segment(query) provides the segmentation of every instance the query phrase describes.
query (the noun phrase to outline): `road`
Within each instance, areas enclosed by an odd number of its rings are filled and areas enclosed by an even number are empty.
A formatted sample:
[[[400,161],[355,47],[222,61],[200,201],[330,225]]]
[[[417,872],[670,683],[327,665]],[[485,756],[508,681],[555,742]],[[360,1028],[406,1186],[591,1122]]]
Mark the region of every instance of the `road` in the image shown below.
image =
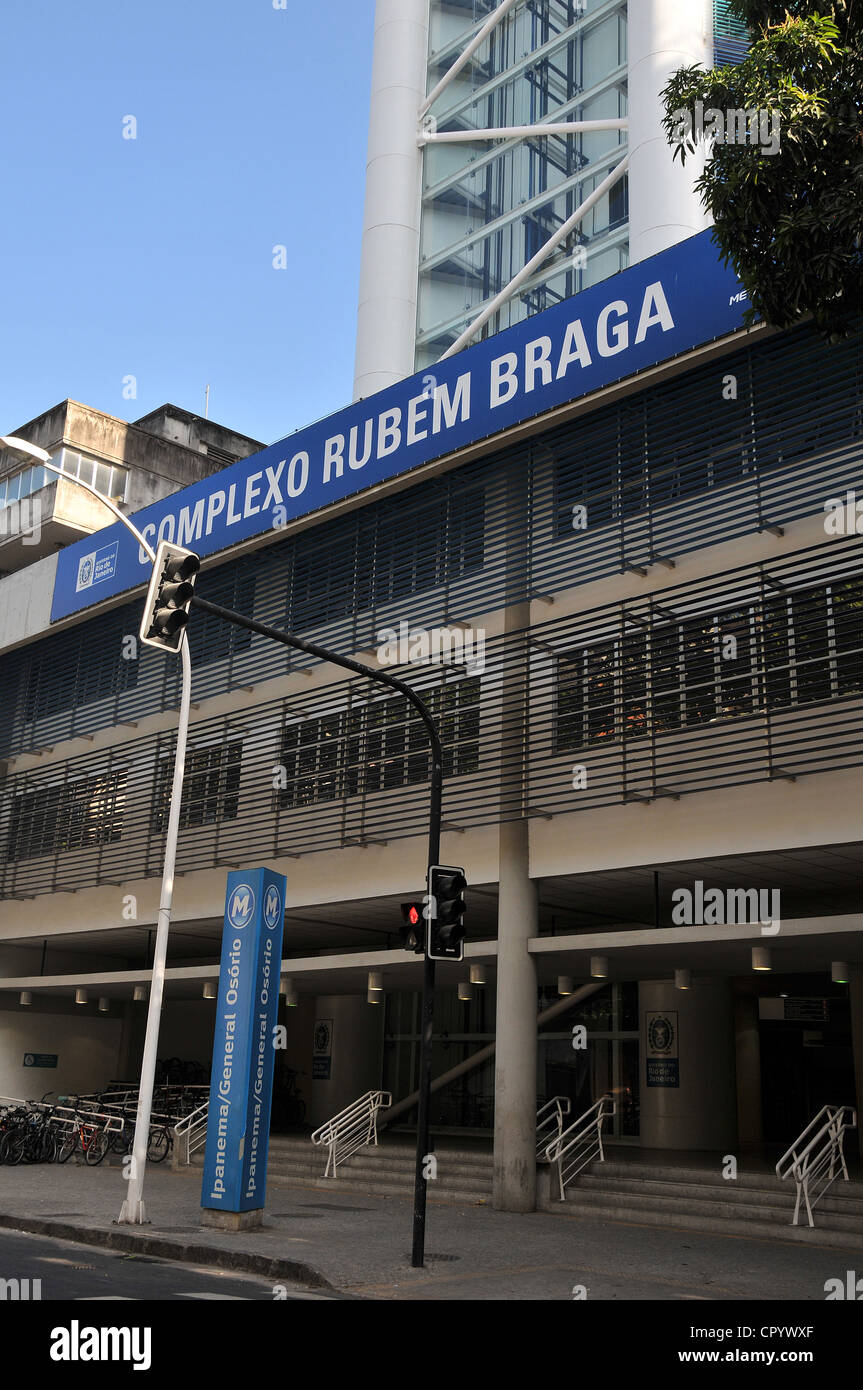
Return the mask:
[[[0,1230],[0,1282],[0,1300],[12,1298],[23,1280],[41,1282],[41,1301],[277,1301],[272,1280],[146,1256],[131,1255],[14,1231]],[[277,1300],[330,1300],[340,1296],[315,1293],[290,1285],[280,1285]],[[19,1286],[8,1286],[9,1280],[19,1280]]]

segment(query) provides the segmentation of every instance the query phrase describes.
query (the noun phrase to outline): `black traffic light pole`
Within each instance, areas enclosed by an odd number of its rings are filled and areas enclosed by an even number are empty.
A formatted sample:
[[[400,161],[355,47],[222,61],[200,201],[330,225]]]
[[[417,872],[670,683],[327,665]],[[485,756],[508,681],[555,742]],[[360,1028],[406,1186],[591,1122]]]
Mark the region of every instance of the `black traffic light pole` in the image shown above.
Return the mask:
[[[428,854],[428,867],[438,864],[440,853],[443,769],[442,748],[437,728],[429,708],[409,685],[383,671],[376,670],[324,647],[244,616],[194,595],[192,607],[280,643],[342,667],[403,694],[419,713],[428,734],[432,753]],[[428,918],[426,923],[422,1004],[422,1027],[413,1224],[412,1266],[419,1269],[424,1263],[426,1200],[427,1196],[426,1161],[429,1151],[429,1122],[435,975],[435,961],[429,957],[431,922]]]

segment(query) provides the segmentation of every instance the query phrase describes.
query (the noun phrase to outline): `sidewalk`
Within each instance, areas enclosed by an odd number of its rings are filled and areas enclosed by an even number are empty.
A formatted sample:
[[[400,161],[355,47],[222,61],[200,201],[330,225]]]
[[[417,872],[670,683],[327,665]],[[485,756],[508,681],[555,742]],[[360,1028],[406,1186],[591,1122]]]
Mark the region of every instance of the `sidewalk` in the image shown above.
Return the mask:
[[[0,1248],[4,1227],[128,1251],[248,1272],[281,1282],[375,1299],[572,1300],[574,1285],[584,1285],[590,1300],[824,1300],[824,1282],[855,1266],[855,1253],[820,1244],[817,1228],[807,1244],[737,1238],[546,1213],[522,1215],[496,1212],[488,1205],[452,1206],[437,1202],[428,1204],[425,1269],[411,1269],[412,1203],[402,1197],[382,1198],[351,1191],[274,1185],[269,1188],[264,1230],[235,1235],[199,1228],[200,1171],[179,1174],[151,1167],[145,1188],[149,1227],[119,1227],[113,1224],[126,1192],[120,1167],[69,1166],[0,1167]]]

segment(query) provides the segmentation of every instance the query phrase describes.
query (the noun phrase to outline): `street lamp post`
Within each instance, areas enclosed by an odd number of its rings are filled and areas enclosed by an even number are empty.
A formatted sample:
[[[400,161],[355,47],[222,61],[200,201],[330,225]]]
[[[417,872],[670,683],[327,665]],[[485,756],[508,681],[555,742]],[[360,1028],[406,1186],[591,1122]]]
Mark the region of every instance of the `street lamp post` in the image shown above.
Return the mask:
[[[191,668],[187,637],[184,632],[179,648],[182,662],[182,687],[174,770],[171,790],[157,928],[144,1048],[128,1191],[118,1218],[118,1224],[144,1224],[146,1220],[143,1190],[150,1126],[168,941],[172,907],[174,875],[190,710]],[[96,497],[125,525],[151,560],[155,562],[155,550],[114,502],[90,484],[66,474],[55,464],[45,450],[25,440],[12,436],[2,436],[0,444],[34,459],[45,469],[76,484]]]

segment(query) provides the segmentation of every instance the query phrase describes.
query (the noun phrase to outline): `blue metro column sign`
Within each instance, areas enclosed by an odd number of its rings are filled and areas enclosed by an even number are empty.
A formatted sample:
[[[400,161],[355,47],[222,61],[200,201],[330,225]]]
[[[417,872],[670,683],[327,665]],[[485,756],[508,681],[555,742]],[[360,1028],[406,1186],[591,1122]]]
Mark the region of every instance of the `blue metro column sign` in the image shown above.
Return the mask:
[[[285,877],[264,868],[231,872],[228,876],[212,1067],[207,1134],[201,1204],[203,1208],[238,1213],[264,1208],[274,1059],[274,1030],[277,1018],[286,884]]]

